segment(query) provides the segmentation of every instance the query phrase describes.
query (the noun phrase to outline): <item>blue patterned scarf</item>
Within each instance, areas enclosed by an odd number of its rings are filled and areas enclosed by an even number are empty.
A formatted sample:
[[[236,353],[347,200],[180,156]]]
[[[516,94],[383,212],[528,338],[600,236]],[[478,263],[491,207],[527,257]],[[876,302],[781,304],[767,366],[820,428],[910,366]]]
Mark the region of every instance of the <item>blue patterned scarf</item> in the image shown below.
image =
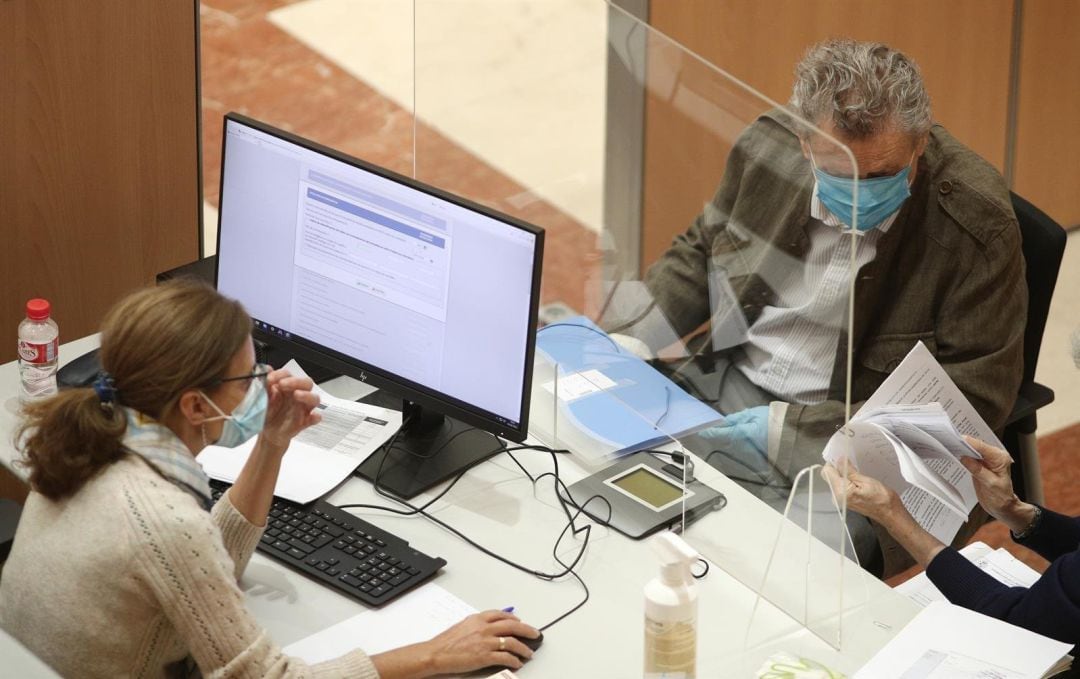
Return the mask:
[[[127,420],[127,430],[123,439],[123,447],[142,458],[167,480],[193,496],[205,510],[209,510],[212,504],[209,479],[188,448],[170,429],[151,418],[133,409],[124,407]]]

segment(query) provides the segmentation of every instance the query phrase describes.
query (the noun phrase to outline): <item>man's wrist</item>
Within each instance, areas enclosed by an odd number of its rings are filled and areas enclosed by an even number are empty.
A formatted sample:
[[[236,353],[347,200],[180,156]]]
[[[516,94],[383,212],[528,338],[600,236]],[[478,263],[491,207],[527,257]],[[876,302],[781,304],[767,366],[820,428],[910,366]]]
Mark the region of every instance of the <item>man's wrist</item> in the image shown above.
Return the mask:
[[[879,515],[868,517],[873,519],[883,526],[887,531],[895,536],[900,531],[918,526],[917,522],[906,509],[897,497],[889,506],[875,513]]]
[[[1015,528],[1010,524],[1010,531],[1014,540],[1022,540],[1032,535],[1038,528],[1042,518],[1043,512],[1042,508],[1037,505],[1027,505],[1030,509],[1030,519],[1024,524],[1018,524]]]
[[[1030,525],[1036,517],[1037,513],[1037,506],[1021,501],[1018,497],[1014,496],[1010,502],[1003,508],[995,514],[995,518],[1001,521],[1009,528],[1012,533],[1017,534],[1024,532]]]

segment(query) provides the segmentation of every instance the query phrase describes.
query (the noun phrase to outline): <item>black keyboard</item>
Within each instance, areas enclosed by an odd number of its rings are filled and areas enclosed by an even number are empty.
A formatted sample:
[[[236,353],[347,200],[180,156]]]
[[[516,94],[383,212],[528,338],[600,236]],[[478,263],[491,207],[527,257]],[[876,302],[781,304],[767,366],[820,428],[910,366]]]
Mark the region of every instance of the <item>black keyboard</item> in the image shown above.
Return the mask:
[[[258,546],[259,551],[343,594],[371,606],[381,606],[432,577],[447,563],[444,559],[431,557],[410,547],[408,542],[321,500],[305,505],[275,498],[269,513],[266,529]],[[217,501],[230,484],[211,480],[213,499]]]

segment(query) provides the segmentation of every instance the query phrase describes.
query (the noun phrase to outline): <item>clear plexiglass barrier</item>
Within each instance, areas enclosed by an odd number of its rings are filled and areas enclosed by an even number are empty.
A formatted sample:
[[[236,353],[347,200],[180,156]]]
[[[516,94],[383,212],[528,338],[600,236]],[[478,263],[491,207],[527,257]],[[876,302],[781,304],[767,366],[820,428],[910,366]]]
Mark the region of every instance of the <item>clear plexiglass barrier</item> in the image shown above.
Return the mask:
[[[596,0],[415,0],[415,177],[546,229],[541,311],[529,423],[534,440],[568,451],[587,472],[617,468],[633,455],[681,486],[675,504],[660,490],[652,509],[679,507],[675,522],[684,539],[715,568],[706,578],[732,585],[701,590],[727,592],[726,600],[701,599],[697,676],[752,676],[780,650],[850,673],[914,614],[910,607],[881,604],[886,587],[861,567],[877,557],[877,541],[870,523],[835,503],[821,472],[823,448],[850,416],[849,380],[852,273],[872,255],[879,230],[861,232],[840,222],[816,200],[814,168],[843,179],[860,177],[852,151],[824,131],[685,49],[614,4]],[[712,492],[723,493],[725,500],[696,501]]]

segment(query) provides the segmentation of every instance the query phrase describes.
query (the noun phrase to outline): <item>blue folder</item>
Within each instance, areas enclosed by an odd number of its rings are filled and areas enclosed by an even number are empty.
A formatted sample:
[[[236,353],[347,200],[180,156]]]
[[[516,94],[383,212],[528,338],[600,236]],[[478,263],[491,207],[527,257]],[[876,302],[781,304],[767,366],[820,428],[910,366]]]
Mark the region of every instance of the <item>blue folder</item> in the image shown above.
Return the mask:
[[[589,370],[597,370],[614,383],[612,387],[569,400],[559,399],[559,416],[613,451],[613,455],[623,455],[642,450],[723,422],[723,415],[690,395],[647,363],[620,346],[596,325],[584,317],[572,317],[544,327],[537,334],[536,347],[548,360],[557,365],[560,378]]]

